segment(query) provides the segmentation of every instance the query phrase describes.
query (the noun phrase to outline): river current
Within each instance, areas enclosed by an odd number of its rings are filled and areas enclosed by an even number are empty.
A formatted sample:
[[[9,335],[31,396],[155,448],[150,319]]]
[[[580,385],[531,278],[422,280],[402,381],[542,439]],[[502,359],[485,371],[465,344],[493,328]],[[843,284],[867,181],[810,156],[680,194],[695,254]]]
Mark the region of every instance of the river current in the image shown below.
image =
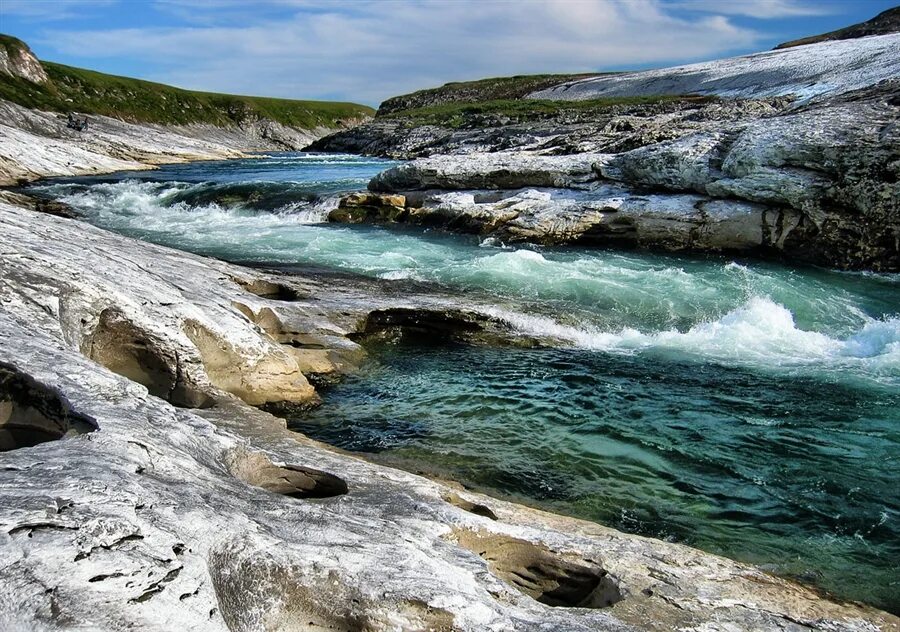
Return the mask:
[[[679,541],[800,579],[837,595],[900,613],[900,275],[850,273],[718,257],[680,257],[575,248],[512,247],[489,240],[409,229],[324,224],[340,193],[363,188],[370,177],[393,163],[372,158],[292,153],[254,159],[170,166],[154,171],[46,181],[30,188],[36,193],[68,202],[93,224],[134,237],[243,264],[325,269],[429,284],[490,308],[524,335],[550,336],[560,344],[537,349],[388,343],[373,345],[364,370],[324,392],[325,406],[290,422],[307,435],[409,469],[449,477],[480,489],[631,532]]]

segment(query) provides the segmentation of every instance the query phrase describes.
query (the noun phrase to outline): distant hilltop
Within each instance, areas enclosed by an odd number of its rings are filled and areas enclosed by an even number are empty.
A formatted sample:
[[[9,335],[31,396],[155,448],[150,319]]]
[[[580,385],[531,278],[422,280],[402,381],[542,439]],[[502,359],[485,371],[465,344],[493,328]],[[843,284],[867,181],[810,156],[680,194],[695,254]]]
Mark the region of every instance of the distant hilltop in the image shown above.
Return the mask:
[[[148,123],[170,125],[210,124],[217,126],[243,126],[268,121],[296,130],[333,130],[349,127],[371,117],[375,111],[370,107],[353,103],[287,99],[231,95],[186,90],[153,82],[117,76],[38,60],[25,42],[11,36],[0,34],[0,98],[28,108],[55,112],[103,115],[134,123]]]
[[[900,6],[886,10],[868,21],[846,27],[827,33],[803,38],[782,43],[775,47],[775,50],[833,40],[842,40],[900,32]]]

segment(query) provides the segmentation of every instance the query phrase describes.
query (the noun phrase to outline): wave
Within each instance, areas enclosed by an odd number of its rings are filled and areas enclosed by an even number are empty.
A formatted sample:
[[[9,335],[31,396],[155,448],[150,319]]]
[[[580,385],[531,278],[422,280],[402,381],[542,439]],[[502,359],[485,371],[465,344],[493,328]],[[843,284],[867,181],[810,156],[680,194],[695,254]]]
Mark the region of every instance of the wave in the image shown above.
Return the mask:
[[[90,216],[97,215],[132,217],[139,215],[162,217],[176,213],[186,217],[189,213],[195,216],[208,215],[220,220],[233,216],[264,213],[291,217],[298,223],[319,223],[327,221],[327,214],[337,206],[341,193],[323,193],[321,184],[317,182],[296,183],[292,182],[244,182],[222,183],[205,182],[195,183],[173,181],[163,182],[129,179],[124,181],[88,185],[78,184],[54,184],[35,187],[37,191],[50,195],[69,204]]]
[[[883,384],[900,385],[900,318],[869,319],[860,330],[845,338],[833,337],[823,333],[801,329],[796,326],[793,314],[785,307],[766,297],[753,297],[748,302],[718,319],[699,323],[685,331],[669,330],[654,332],[642,332],[633,328],[624,328],[612,332],[599,330],[590,326],[571,326],[550,318],[499,309],[487,310],[489,314],[504,321],[524,334],[551,338],[588,350],[630,354],[642,352],[673,352],[690,357],[698,357],[730,365],[770,369],[788,369],[805,367],[832,370],[851,369]]]

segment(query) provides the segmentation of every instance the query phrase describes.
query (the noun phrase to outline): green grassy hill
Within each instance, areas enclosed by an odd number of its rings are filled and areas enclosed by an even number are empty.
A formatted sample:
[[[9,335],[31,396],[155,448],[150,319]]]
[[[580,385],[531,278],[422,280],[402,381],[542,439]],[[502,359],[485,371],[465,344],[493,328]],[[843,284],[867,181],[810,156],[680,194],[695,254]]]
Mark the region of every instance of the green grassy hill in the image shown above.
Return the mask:
[[[546,120],[584,119],[607,112],[611,107],[662,104],[673,102],[708,102],[712,98],[687,95],[660,95],[641,97],[620,97],[573,101],[563,101],[528,99],[527,94],[566,82],[610,73],[527,75],[491,78],[464,82],[456,82],[391,98],[382,103],[376,114],[376,118],[401,120],[410,127],[429,125],[455,129],[464,128],[493,127],[503,122],[516,124]]]
[[[210,123],[216,125],[227,125],[256,117],[269,119],[291,127],[309,129],[321,126],[332,128],[341,127],[344,121],[372,116],[375,110],[366,106],[351,103],[240,96],[186,90],[152,82],[118,76],[42,61],[42,65],[49,78],[48,82],[38,84],[16,76],[0,73],[0,98],[31,108],[62,112],[105,115],[133,122],[168,124]],[[0,45],[10,51],[29,50],[25,43],[13,37],[0,34]]]
[[[461,82],[452,82],[436,88],[426,89],[388,99],[379,106],[378,116],[390,114],[395,112],[458,103],[478,103],[490,101],[507,101],[521,99],[530,93],[569,81],[601,75],[606,73],[582,74],[522,75],[507,77],[500,77]]]

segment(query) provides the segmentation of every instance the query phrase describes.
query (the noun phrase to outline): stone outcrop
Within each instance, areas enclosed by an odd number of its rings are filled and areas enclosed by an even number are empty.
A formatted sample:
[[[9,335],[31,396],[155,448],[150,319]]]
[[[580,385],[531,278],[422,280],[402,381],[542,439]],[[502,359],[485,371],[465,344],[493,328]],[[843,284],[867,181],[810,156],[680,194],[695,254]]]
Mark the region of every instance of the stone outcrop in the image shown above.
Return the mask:
[[[413,115],[400,112],[378,117],[367,123],[323,137],[309,145],[310,150],[358,153],[400,159],[410,159],[439,155],[521,150],[539,151],[552,154],[595,153],[615,153],[699,132],[720,124],[733,124],[750,119],[771,116],[784,110],[792,101],[790,97],[744,100],[723,100],[707,98],[686,97],[681,99],[664,99],[647,103],[609,102],[590,108],[561,108],[557,113],[523,112],[488,114],[460,111],[461,123],[453,126],[422,122]]]
[[[36,84],[43,84],[49,80],[45,70],[27,45],[20,40],[7,36],[0,36],[0,74],[21,78]]]
[[[361,349],[349,338],[394,329],[431,332],[446,325],[454,336],[492,326],[490,318],[451,311],[451,298],[378,294],[376,281],[341,285],[311,277],[283,278],[117,236],[76,221],[0,204],[0,423],[13,419],[55,424],[52,440],[9,444],[0,469],[0,576],[6,588],[0,599],[0,628],[38,630],[85,626],[113,630],[567,630],[749,630],[896,631],[898,618],[861,605],[836,603],[788,581],[685,546],[625,534],[594,524],[544,513],[360,460],[286,430],[283,421],[248,405],[285,392],[310,397],[303,372],[330,362],[334,371],[347,370]],[[172,380],[211,399],[212,408],[188,408],[167,389]],[[241,389],[227,376],[216,378],[218,353],[241,367]],[[321,352],[315,364],[292,355],[290,349]],[[83,434],[65,432],[62,422],[82,428]]]
[[[355,223],[389,221],[393,221],[399,218],[399,215],[405,213],[406,198],[402,195],[383,195],[368,193],[356,193],[341,198],[338,207],[330,212],[328,216],[329,221],[345,223]]]
[[[462,158],[448,160],[442,157],[431,159],[425,158],[391,168],[375,176],[369,184],[369,190],[376,192],[393,192],[407,190],[440,189],[476,189],[480,188],[507,189],[530,186],[545,187],[573,187],[597,179],[591,168],[593,164],[604,159],[604,155],[582,154],[563,156],[547,156],[525,153],[492,153],[488,154],[472,154]]]
[[[160,127],[133,124],[106,117],[91,117],[91,132],[86,134],[67,128],[65,116],[54,113],[32,110],[0,100],[0,185],[14,184],[52,175],[78,175],[102,173],[119,170],[150,169],[156,164],[204,159],[221,159],[241,157],[242,151],[227,144],[223,144]]]
[[[390,207],[390,213],[381,213],[374,201],[353,220],[374,223],[400,222],[492,237],[506,243],[525,242],[548,244],[610,245],[625,248],[639,248],[672,251],[739,252],[771,256],[782,254],[800,232],[801,213],[741,200],[719,200],[699,194],[642,194],[623,186],[603,185],[590,190],[550,189],[485,190],[450,192],[437,190],[407,193],[405,208]],[[350,221],[334,211],[329,218],[333,221]]]
[[[369,190],[405,196],[406,212],[359,214],[354,221],[407,222],[496,236],[502,240],[611,245],[678,251],[745,252],[849,269],[900,270],[900,80],[894,79],[872,87],[762,118],[706,125],[702,131],[616,153],[580,153],[558,156],[535,152],[505,152],[431,156],[394,167],[371,179]],[[332,221],[347,221],[339,214],[332,214]]]
[[[697,94],[746,99],[792,95],[803,101],[810,99],[820,100],[872,86],[883,80],[900,77],[900,32],[858,39],[833,41],[663,69],[613,74],[566,83],[531,93],[529,98],[542,99],[579,100],[611,97],[668,94]]]
[[[270,150],[297,150],[332,130],[321,128],[306,130],[290,128],[268,119],[250,118],[232,126],[217,126],[206,124],[171,126],[132,123],[104,116],[91,115],[89,132],[80,132],[66,127],[66,115],[29,109],[0,99],[0,186],[17,184],[47,176],[89,175],[122,170],[151,169],[160,164],[248,157],[247,151]]]

